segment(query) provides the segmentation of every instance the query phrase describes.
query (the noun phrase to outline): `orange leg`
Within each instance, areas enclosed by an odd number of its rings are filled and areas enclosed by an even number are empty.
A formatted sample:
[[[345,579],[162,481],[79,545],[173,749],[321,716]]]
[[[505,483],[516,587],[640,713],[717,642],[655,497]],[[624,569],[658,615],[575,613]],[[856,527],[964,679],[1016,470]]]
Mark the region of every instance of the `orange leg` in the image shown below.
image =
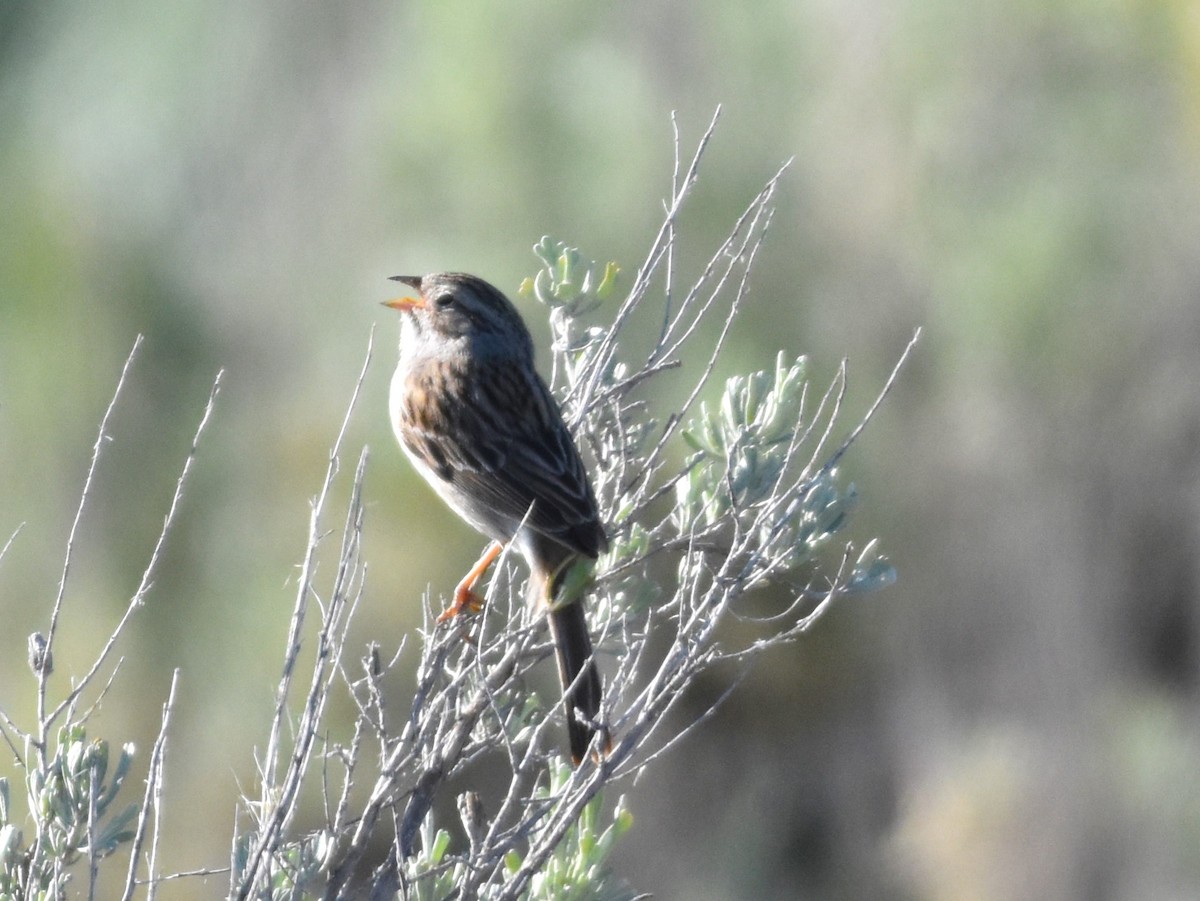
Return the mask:
[[[456,587],[452,604],[438,616],[437,623],[442,623],[466,611],[477,612],[483,608],[483,599],[473,591],[475,585],[487,569],[501,553],[504,545],[494,540],[479,559]]]

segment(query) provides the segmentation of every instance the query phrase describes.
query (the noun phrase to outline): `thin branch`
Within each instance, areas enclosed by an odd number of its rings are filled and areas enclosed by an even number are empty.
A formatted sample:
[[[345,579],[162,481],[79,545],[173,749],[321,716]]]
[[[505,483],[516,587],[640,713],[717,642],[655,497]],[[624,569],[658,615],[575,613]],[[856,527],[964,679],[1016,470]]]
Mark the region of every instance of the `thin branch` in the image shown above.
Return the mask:
[[[41,739],[43,743],[50,727],[65,710],[74,704],[80,695],[89,685],[106,661],[135,611],[143,604],[145,597],[152,585],[152,578],[182,499],[184,487],[197,453],[200,440],[213,412],[223,375],[223,370],[216,376],[199,424],[194,434],[190,448],[175,486],[175,490],[161,529],[139,583],[117,625],[110,634],[104,646],[89,669],[72,690],[47,716],[39,715]],[[43,695],[39,686],[39,712]]]
[[[0,561],[2,561],[8,552],[10,547],[18,535],[24,527],[26,523],[22,522],[16,528],[7,540],[2,548],[0,548]]]
[[[353,389],[352,395],[330,453],[325,479],[319,494],[313,503],[307,544],[284,656],[284,665],[276,696],[276,706],[262,772],[258,833],[239,883],[231,892],[236,899],[247,898],[257,880],[264,860],[275,847],[286,824],[295,813],[294,800],[306,770],[328,689],[325,675],[329,662],[331,634],[340,617],[348,575],[355,570],[361,529],[361,483],[365,473],[366,449],[361,454],[352,490],[349,518],[330,607],[323,620],[318,655],[298,734],[281,787],[276,781],[282,731],[293,677],[301,646],[301,633],[315,574],[316,549],[323,536],[321,521],[333,482],[340,468],[341,447],[363,386],[373,352],[373,329],[364,360]],[[337,652],[333,657],[340,655],[341,639],[336,640]]]
[[[842,444],[831,456],[825,468],[834,468],[841,458],[862,432],[866,425],[873,417],[885,398],[890,394],[900,372],[919,340],[923,330],[919,326],[914,331],[896,363],[893,367],[883,387],[868,410]]]
[[[683,181],[678,186],[659,232],[652,242],[651,249],[635,278],[633,286],[606,332],[594,357],[594,363],[590,373],[585,380],[576,407],[579,411],[590,409],[593,395],[599,386],[599,380],[615,352],[618,338],[629,317],[648,287],[650,278],[667,248],[674,246],[674,221],[698,176],[700,162],[715,130],[722,109],[718,106],[698,145]]]
[[[101,449],[107,438],[108,422],[119,398],[129,371],[143,340],[143,336],[138,334],[123,366],[111,399],[102,418],[85,478],[78,505],[68,534],[62,569],[56,594],[52,608],[45,646],[45,654],[51,655],[64,599],[77,531],[89,496]],[[45,764],[46,743],[51,720],[46,717],[46,694],[49,672],[38,671],[37,712],[39,727],[36,745],[40,766]]]
[[[157,876],[157,854],[161,823],[163,772],[168,727],[175,702],[180,672],[177,667],[173,672],[168,697],[163,706],[160,728],[151,751],[149,773],[132,844],[122,901],[131,901],[135,887],[138,883],[136,876],[143,844],[150,819],[154,820],[147,880],[147,901],[153,901],[158,883],[163,880]]]
[[[274,789],[276,768],[278,763],[280,736],[294,669],[300,650],[300,638],[314,574],[316,549],[320,541],[322,516],[334,480],[338,472],[341,449],[353,411],[356,407],[373,352],[374,329],[372,328],[365,357],[340,427],[330,451],[325,478],[320,491],[312,506],[306,550],[299,581],[292,619],[289,628],[282,675],[276,694],[276,707],[266,752],[262,778],[264,797]]]

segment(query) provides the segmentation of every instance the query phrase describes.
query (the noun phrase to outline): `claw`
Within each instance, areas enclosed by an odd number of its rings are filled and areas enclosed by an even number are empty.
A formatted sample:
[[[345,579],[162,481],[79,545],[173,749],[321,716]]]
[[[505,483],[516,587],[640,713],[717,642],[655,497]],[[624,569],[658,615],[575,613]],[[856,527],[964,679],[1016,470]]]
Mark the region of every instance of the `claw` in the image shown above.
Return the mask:
[[[484,606],[484,599],[472,589],[487,568],[499,555],[503,546],[498,542],[493,542],[484,552],[478,561],[456,587],[452,604],[438,616],[436,622],[441,624],[465,612],[480,612]]]
[[[465,586],[459,586],[455,593],[454,602],[440,614],[435,621],[439,624],[443,623],[465,613],[476,613],[482,610],[484,605],[484,599],[479,595]]]

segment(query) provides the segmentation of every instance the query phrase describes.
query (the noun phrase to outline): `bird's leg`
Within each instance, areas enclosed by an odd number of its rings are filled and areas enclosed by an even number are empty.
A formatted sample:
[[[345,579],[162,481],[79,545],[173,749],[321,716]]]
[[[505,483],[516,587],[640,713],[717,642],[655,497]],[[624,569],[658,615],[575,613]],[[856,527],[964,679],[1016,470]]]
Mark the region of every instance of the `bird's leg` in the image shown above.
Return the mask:
[[[437,622],[442,623],[466,611],[477,612],[483,608],[483,599],[473,591],[474,587],[483,574],[499,555],[504,547],[501,542],[493,541],[474,565],[456,587],[452,604],[437,617]]]

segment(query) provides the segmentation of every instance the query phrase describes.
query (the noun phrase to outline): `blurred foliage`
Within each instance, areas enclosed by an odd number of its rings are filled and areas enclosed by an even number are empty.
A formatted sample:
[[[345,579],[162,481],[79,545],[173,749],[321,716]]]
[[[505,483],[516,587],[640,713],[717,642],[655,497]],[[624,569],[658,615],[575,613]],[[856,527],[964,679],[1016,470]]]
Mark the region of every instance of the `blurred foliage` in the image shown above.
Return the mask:
[[[123,796],[120,811],[109,811],[132,768],[134,748],[126,744],[121,750],[111,775],[109,771],[109,744],[103,740],[88,741],[85,728],[77,723],[60,730],[54,753],[42,767],[30,767],[25,775],[29,819],[24,818],[23,805],[13,806],[8,779],[0,777],[0,899],[66,897],[67,886],[72,880],[71,867],[82,857],[97,860],[108,856],[132,840],[140,805]],[[32,835],[26,840],[21,824],[28,823]]]
[[[1065,772],[1056,785],[1009,778],[1010,828],[1051,853],[1020,861],[1032,897],[1192,895],[1200,888],[1195,831],[1178,830],[1179,813],[1134,802],[1147,759],[1182,775],[1200,750],[1195,721],[1200,672],[1196,515],[1200,294],[1200,20],[1190,2],[896,3],[631,4],[299,3],[284,7],[216,1],[82,3],[0,3],[0,539],[27,523],[0,565],[0,609],[9,646],[0,656],[0,705],[18,715],[30,694],[21,645],[46,619],[95,427],[135,333],[148,336],[131,388],[140,398],[119,413],[77,554],[68,612],[87,611],[60,635],[59,660],[90,659],[129,596],[215,370],[227,368],[226,387],[175,537],[130,655],[144,702],[105,705],[103,734],[153,736],[173,666],[184,672],[168,769],[164,868],[214,865],[227,858],[228,804],[253,767],[224,753],[262,738],[243,733],[271,703],[262,691],[282,644],[305,516],[387,283],[396,270],[471,269],[515,293],[530,243],[547,231],[634,267],[669,189],[672,109],[685,136],[697,135],[718,101],[727,110],[687,223],[703,242],[785,157],[797,155],[726,376],[806,354],[817,371],[848,355],[860,374],[847,403],[871,396],[915,323],[929,327],[914,368],[844,468],[874,496],[863,531],[883,535],[905,579],[893,590],[848,605],[790,656],[758,670],[670,766],[678,775],[637,817],[649,840],[614,853],[632,883],[671,897],[955,897],[934,861],[955,820],[930,831],[910,826],[931,786],[966,805],[984,773]],[[388,650],[418,621],[421,588],[450,586],[478,548],[404,465],[387,430],[384,399],[394,323],[381,319],[374,366],[353,441],[370,442],[367,632]],[[1011,872],[1004,832],[984,825],[976,865],[992,874]],[[755,811],[752,830],[714,811]],[[1162,741],[1145,738],[1160,715],[1174,726]]]
[[[635,901],[638,896],[610,871],[609,859],[615,845],[632,827],[633,819],[622,798],[618,799],[608,822],[603,821],[604,802],[598,795],[588,803],[548,861],[534,876],[528,889],[519,896],[526,901]],[[463,862],[450,863],[446,856],[453,838],[448,830],[434,827],[431,817],[423,822],[420,849],[413,863],[412,898],[416,901],[438,901],[452,895],[467,875]],[[572,770],[564,763],[549,773],[549,785],[539,783],[530,800],[534,803],[541,803],[561,792]],[[523,862],[520,851],[511,850],[504,860],[508,880],[516,876]],[[479,896],[483,901],[500,896],[507,886],[488,884]],[[460,809],[479,803],[464,796],[460,801]]]

